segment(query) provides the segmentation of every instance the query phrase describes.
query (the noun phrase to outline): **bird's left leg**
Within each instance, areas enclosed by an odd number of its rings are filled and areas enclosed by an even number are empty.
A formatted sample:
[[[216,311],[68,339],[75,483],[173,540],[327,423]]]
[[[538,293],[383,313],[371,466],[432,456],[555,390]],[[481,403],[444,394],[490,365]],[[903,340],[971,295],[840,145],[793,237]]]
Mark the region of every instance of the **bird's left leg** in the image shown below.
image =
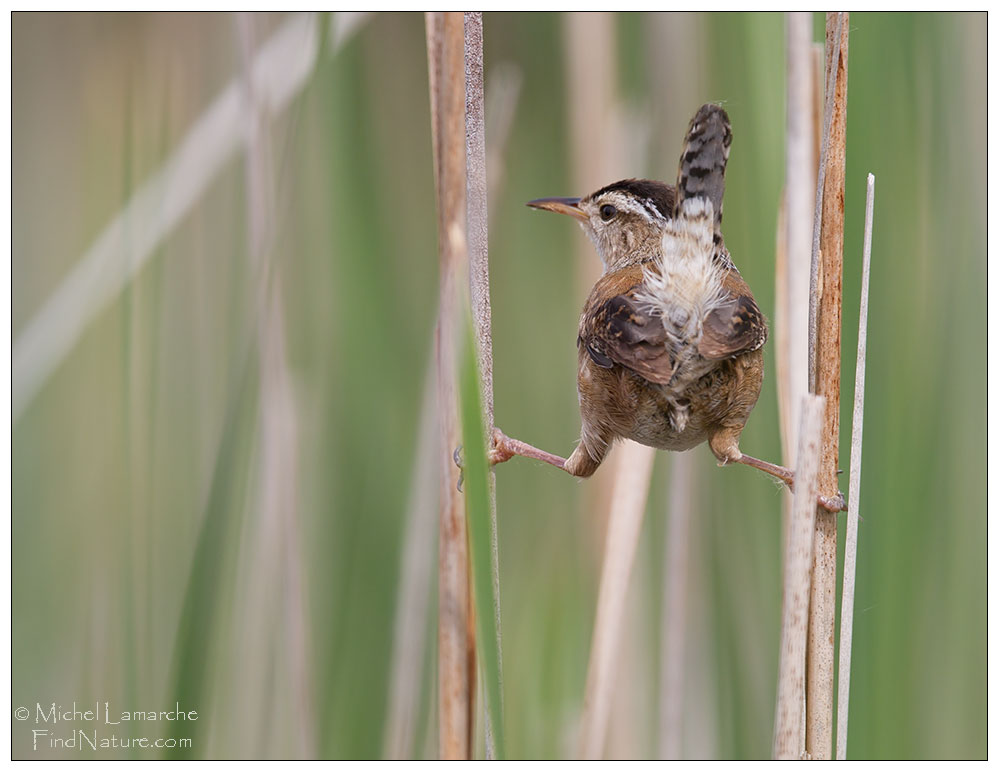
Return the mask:
[[[743,454],[738,448],[738,437],[733,438],[731,433],[723,431],[713,436],[709,441],[711,449],[718,459],[720,465],[724,466],[729,463],[740,463],[762,471],[782,481],[794,493],[794,471],[782,466]],[[833,497],[817,496],[818,505],[830,512],[836,513],[847,509],[842,492]]]

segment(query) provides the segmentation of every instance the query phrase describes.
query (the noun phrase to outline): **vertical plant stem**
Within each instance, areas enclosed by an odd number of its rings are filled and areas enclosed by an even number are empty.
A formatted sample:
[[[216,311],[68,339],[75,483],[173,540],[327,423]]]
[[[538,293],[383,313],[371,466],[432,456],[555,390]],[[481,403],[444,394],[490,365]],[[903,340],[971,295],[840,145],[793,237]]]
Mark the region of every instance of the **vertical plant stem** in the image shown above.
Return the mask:
[[[684,747],[685,733],[693,728],[704,729],[717,716],[692,715],[687,694],[709,690],[704,674],[692,673],[687,652],[691,634],[694,601],[699,591],[698,580],[692,577],[691,566],[699,563],[691,534],[696,508],[696,475],[701,463],[697,453],[675,453],[669,455],[669,469],[667,477],[668,503],[665,513],[665,544],[663,552],[663,579],[660,630],[659,734],[657,751],[661,759],[680,759],[696,749]],[[647,64],[658,101],[655,111],[659,118],[652,133],[659,138],[654,156],[666,155],[674,163],[687,104],[698,104],[705,91],[705,68],[687,66],[702,54],[703,19],[698,14],[654,14],[650,19],[651,29],[646,38],[648,53]],[[668,178],[673,170],[664,168],[662,174]],[[674,124],[677,131],[665,130]]]
[[[605,747],[615,685],[613,679],[618,660],[621,628],[625,626],[625,603],[628,580],[632,570],[653,465],[654,449],[627,441],[618,444],[589,484],[591,491],[586,508],[589,522],[597,524],[605,511],[607,515],[606,539],[599,597],[590,654],[578,752],[582,758],[600,758]],[[616,178],[626,164],[617,82],[616,14],[612,13],[564,14],[572,183],[580,196]],[[576,280],[579,296],[584,298],[600,274],[600,264],[588,239],[579,231],[574,237],[576,260]]]
[[[851,431],[851,447],[848,510],[840,620],[839,672],[837,718],[837,760],[846,760],[852,644],[852,637],[861,474],[868,311],[870,262],[872,237],[875,177],[869,173],[867,183],[862,276],[853,415]]]
[[[477,356],[487,431],[491,431],[494,423],[491,321],[491,311],[489,286],[487,181],[484,100],[483,43],[482,12],[464,13],[465,121],[465,139],[467,178],[467,205],[469,272],[471,303],[477,347]]]
[[[811,220],[815,204],[817,150],[815,143],[817,117],[813,112],[816,88],[812,70],[812,13],[786,13],[786,64],[787,78],[786,113],[785,188],[779,213],[776,259],[776,286],[775,343],[778,401],[784,466],[795,469],[800,419],[797,413],[808,390],[809,366],[809,323],[811,255]],[[787,556],[794,497],[787,490],[782,499],[782,552]],[[799,726],[804,732],[805,720],[804,689],[801,693]]]
[[[821,429],[825,404],[824,397],[808,394],[802,397],[794,499],[785,554],[780,655],[773,751],[774,758],[780,760],[795,760],[802,757],[801,730],[804,718],[801,709],[804,692],[806,644],[807,639],[809,595],[814,533],[816,484],[821,454]]]
[[[670,484],[666,529],[664,601],[661,617],[662,652],[661,659],[662,667],[659,694],[660,723],[658,752],[661,759],[681,759],[683,750],[684,669],[688,624],[688,558],[690,550],[690,524],[693,512],[693,488],[692,479],[695,473],[695,459],[692,453],[675,453],[671,459]]]
[[[620,109],[616,95],[617,73],[617,50],[615,32],[615,16],[612,12],[563,13],[562,21],[565,40],[565,60],[567,95],[570,182],[574,195],[581,196],[625,175],[619,174],[624,164],[623,140],[616,129],[623,123],[614,119]],[[589,492],[581,508],[581,514],[594,533],[594,543],[602,536],[604,519],[611,509],[611,495],[620,461],[620,448],[612,450],[587,485]],[[588,237],[579,229],[572,228],[575,291],[581,306],[601,272],[600,262]]]
[[[259,408],[259,460],[256,497],[259,515],[246,565],[247,612],[246,635],[251,666],[265,672],[274,666],[275,650],[287,667],[280,680],[287,685],[290,719],[295,731],[295,750],[300,758],[315,756],[316,739],[308,641],[311,637],[302,565],[298,492],[299,450],[298,415],[286,353],[287,340],[280,275],[273,260],[273,246],[277,231],[275,178],[268,111],[253,86],[252,69],[256,44],[255,15],[243,13],[237,16],[246,80],[246,101],[250,105],[246,146],[248,242],[251,272],[255,280],[260,393]],[[245,707],[255,711],[286,697],[282,694],[252,694],[252,683],[244,683]],[[258,753],[266,755],[268,748],[258,745]],[[263,720],[271,721],[274,717],[265,712]]]
[[[808,389],[808,320],[811,237],[811,217],[814,210],[816,160],[814,156],[811,57],[812,13],[806,12],[786,14],[787,62],[787,99],[784,210],[781,238],[783,245],[783,270],[778,271],[776,319],[775,324],[778,397],[781,417],[783,457],[786,466],[794,469],[797,444],[798,417],[794,413]]]
[[[466,491],[465,496],[470,557],[472,573],[477,650],[483,688],[483,708],[485,715],[485,750],[488,758],[502,759],[504,755],[504,736],[503,732],[498,617],[493,612],[497,607],[493,570],[495,553],[490,524],[490,472],[486,451],[487,446],[481,397],[481,379],[477,368],[472,319],[466,310],[466,337],[461,366],[461,410],[465,455],[464,466]]]
[[[842,264],[845,174],[848,35],[848,13],[829,13],[826,22],[827,88],[823,164],[821,170],[821,221],[817,268],[813,273],[812,295],[816,297],[814,320],[813,392],[826,398],[823,432],[823,452],[819,475],[819,494],[833,498],[837,492],[842,284]],[[824,760],[832,758],[832,748],[837,522],[836,514],[820,510],[816,515],[808,652],[806,749],[811,758]]]
[[[483,40],[482,12],[464,13],[465,119],[465,140],[467,183],[467,217],[469,264],[469,290],[475,342],[475,353],[485,433],[484,444],[489,443],[494,424],[493,372],[488,251],[487,162],[485,134]],[[489,660],[483,662],[484,670],[490,677],[484,679],[486,693],[484,698],[486,754],[490,760],[502,755],[502,665],[500,632],[501,628],[495,478],[494,470],[488,464],[485,469],[488,503],[488,568],[492,609],[479,609],[480,637],[484,657],[488,652]],[[487,602],[487,590],[476,580],[476,599],[483,604]],[[476,547],[479,542],[473,539],[473,563],[484,557]],[[493,624],[487,624],[482,612],[493,614]]]
[[[579,741],[579,757],[585,759],[600,759],[606,736],[614,672],[620,640],[626,596],[649,488],[653,458],[646,447],[625,440],[617,450],[621,460],[614,486],[592,643],[589,661]]]
[[[401,760],[412,758],[416,747],[417,718],[421,703],[420,688],[426,647],[428,619],[430,612],[430,584],[434,552],[432,540],[435,529],[433,519],[437,496],[432,481],[438,478],[436,380],[435,362],[429,361],[424,381],[419,427],[402,546],[403,552],[397,592],[387,713],[383,743],[383,758]]]
[[[622,143],[617,129],[621,122],[614,119],[619,110],[617,95],[617,49],[615,31],[615,14],[611,12],[565,13],[562,20],[565,38],[566,75],[571,182],[576,191],[573,195],[583,195],[615,179],[624,163]],[[577,292],[585,298],[601,272],[591,243],[582,231],[574,229]]]
[[[459,289],[467,279],[466,190],[464,104],[464,27],[461,13],[428,13],[427,18],[427,40],[430,77],[431,114],[437,191],[440,282],[440,301],[437,331],[438,407],[440,426],[440,457],[447,460],[460,443],[457,409],[457,343],[460,324]],[[470,598],[466,524],[458,484],[459,471],[453,462],[440,465],[438,661],[440,756],[445,759],[468,759],[471,747],[474,661],[474,644],[470,630]]]

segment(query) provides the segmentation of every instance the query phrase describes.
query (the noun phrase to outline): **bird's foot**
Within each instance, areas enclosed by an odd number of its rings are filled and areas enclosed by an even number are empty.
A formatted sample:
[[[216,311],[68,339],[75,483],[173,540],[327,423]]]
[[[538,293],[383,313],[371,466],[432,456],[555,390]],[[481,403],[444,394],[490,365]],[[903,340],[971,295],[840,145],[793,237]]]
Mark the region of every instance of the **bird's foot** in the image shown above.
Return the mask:
[[[507,461],[515,456],[521,456],[536,459],[552,465],[560,469],[565,469],[566,459],[535,447],[525,442],[508,437],[499,428],[493,427],[492,440],[489,456],[490,463],[493,465]]]
[[[566,459],[539,449],[519,440],[510,438],[499,429],[494,427],[487,455],[490,466],[505,462],[518,455],[539,460],[552,465],[560,469],[566,469]],[[461,471],[458,482],[458,489],[460,492],[463,481],[463,474],[464,464],[462,456],[462,446],[458,446],[453,453],[453,461]]]
[[[494,427],[492,432],[491,443],[488,453],[488,459],[491,465],[494,465],[505,462],[517,455],[516,450],[511,447],[512,442],[499,428]]]
[[[794,472],[784,467],[749,456],[741,454],[740,458],[733,460],[765,472],[780,480],[794,493]],[[834,497],[817,496],[817,504],[824,509],[831,513],[836,513],[846,510],[846,503],[842,493],[838,492]]]

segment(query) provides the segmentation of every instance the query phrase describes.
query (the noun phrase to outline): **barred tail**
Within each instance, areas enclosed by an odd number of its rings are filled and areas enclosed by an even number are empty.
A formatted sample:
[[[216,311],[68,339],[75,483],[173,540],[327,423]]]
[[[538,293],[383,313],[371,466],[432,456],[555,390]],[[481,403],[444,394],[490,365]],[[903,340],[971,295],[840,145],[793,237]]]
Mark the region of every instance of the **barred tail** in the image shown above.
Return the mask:
[[[700,108],[689,125],[679,166],[674,217],[679,217],[683,211],[683,202],[689,199],[701,198],[712,203],[716,235],[720,230],[724,184],[724,175],[732,138],[731,126],[727,114],[720,106],[708,103]]]

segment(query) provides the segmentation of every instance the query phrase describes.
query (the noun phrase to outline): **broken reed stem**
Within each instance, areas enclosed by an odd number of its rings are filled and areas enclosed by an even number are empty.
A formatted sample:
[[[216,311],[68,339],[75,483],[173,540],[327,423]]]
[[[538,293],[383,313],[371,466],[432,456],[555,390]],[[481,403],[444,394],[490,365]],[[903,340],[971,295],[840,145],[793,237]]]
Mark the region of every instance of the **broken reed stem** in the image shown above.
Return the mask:
[[[440,459],[448,459],[461,442],[457,405],[457,349],[461,319],[459,291],[467,277],[465,121],[464,116],[464,27],[461,13],[427,13],[426,18],[432,129],[437,200],[440,279],[440,301],[437,331],[438,410],[440,426]],[[446,462],[440,464],[438,619],[439,755],[445,759],[466,759],[470,758],[474,696],[474,639],[472,623],[466,524],[461,496],[457,489],[459,472],[455,464]]]
[[[773,758],[780,760],[796,760],[802,757],[801,732],[804,719],[801,707],[804,696],[805,665],[811,568],[816,510],[817,479],[821,454],[821,428],[825,406],[825,398],[807,393],[802,398],[798,439],[795,491],[784,559],[784,573],[780,654],[773,750]]]
[[[817,297],[814,316],[814,345],[811,349],[813,393],[826,397],[822,458],[819,475],[819,494],[833,498],[838,492],[838,459],[843,241],[845,170],[848,37],[848,13],[829,13],[826,21],[827,87],[827,115],[820,172],[821,218],[818,261],[813,263],[812,295]],[[820,509],[816,516],[807,664],[807,691],[806,750],[811,758],[820,760],[832,759],[832,746],[837,527],[837,515]]]
[[[867,185],[860,308],[853,416],[851,431],[851,446],[848,508],[840,620],[839,676],[837,707],[837,760],[846,760],[852,644],[853,612],[854,604],[861,473],[868,310],[870,265],[873,219],[875,177],[869,173]]]
[[[776,261],[775,347],[778,403],[783,463],[789,469],[795,468],[799,417],[796,413],[808,389],[809,369],[809,324],[811,253],[811,222],[815,208],[817,155],[816,128],[821,117],[813,111],[822,82],[815,84],[813,68],[812,13],[786,13],[786,114],[785,185],[778,218]],[[789,489],[782,495],[782,553],[786,548],[793,497]]]
[[[601,577],[580,729],[578,757],[584,759],[601,759],[606,737],[615,669],[624,616],[625,601],[648,493],[654,456],[646,447],[626,439],[617,449],[620,460],[614,483],[607,533],[604,562]]]
[[[819,293],[821,287],[821,239],[823,220],[822,216],[826,185],[825,181],[830,143],[832,113],[839,68],[830,66],[833,59],[838,60],[843,27],[841,18],[831,45],[829,39],[830,30],[829,17],[827,13],[826,28],[824,91],[823,107],[821,115],[823,123],[820,148],[813,225],[810,282],[808,333],[809,337],[809,392],[815,393],[816,383],[816,347]]]

